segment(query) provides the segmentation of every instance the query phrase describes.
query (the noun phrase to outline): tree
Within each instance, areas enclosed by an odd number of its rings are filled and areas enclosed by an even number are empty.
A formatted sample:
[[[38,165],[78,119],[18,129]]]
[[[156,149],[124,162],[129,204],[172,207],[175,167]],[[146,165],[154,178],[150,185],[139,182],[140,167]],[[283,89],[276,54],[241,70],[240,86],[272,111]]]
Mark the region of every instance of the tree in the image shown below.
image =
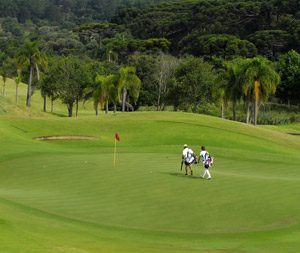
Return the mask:
[[[18,101],[18,91],[19,83],[21,82],[21,78],[22,77],[19,76],[15,77],[16,91],[16,104]]]
[[[277,68],[281,78],[281,81],[277,88],[276,92],[276,96],[286,103],[290,106],[290,104],[299,104],[300,90],[300,56],[295,50],[291,50],[280,59],[278,63]]]
[[[157,60],[155,56],[156,55],[137,52],[137,53],[129,56],[127,62],[131,64],[131,66],[135,67],[137,76],[141,79],[141,88],[139,93],[138,104],[139,105],[153,106],[157,105],[157,72],[156,74],[157,66],[156,68]]]
[[[249,107],[250,97],[252,93],[254,120],[254,125],[258,124],[257,123],[257,116],[259,107],[262,102],[267,100],[270,94],[274,94],[276,90],[276,87],[279,82],[280,78],[279,74],[276,72],[270,61],[265,58],[261,57],[256,57],[249,60],[244,64],[244,78],[242,82],[243,86],[244,94],[247,94],[247,117],[246,122],[249,123]]]
[[[56,58],[53,58],[47,70],[44,74],[40,84],[41,92],[42,95],[44,99],[44,111],[46,111],[46,99],[47,95],[50,98],[51,102],[51,113],[53,113],[54,102],[59,96],[59,91],[58,84],[59,80],[58,78],[59,76],[57,71],[58,69],[58,64],[60,63],[55,62]]]
[[[205,104],[211,101],[213,88],[216,75],[214,70],[210,64],[206,62],[201,58],[196,58],[193,57],[186,59],[177,66],[175,73],[176,83],[177,81],[180,88],[181,98],[184,104],[190,108],[194,112],[199,112],[199,108],[201,105],[205,107]]]
[[[115,75],[111,75],[105,76],[101,75],[97,75],[95,79],[95,81],[97,85],[97,87],[94,93],[94,101],[99,102],[100,102],[102,110],[104,107],[104,99],[105,101],[105,109],[107,115],[108,113],[108,109],[109,101],[112,101],[114,104],[114,113],[115,111],[116,101],[116,97],[118,85],[119,77]]]
[[[21,75],[22,68],[24,64],[24,63],[17,58],[14,60],[14,64],[16,68],[17,72],[17,76],[15,77],[16,91],[16,102],[18,102],[18,92],[19,84],[22,80]]]
[[[23,46],[21,50],[17,55],[18,61],[24,64],[27,61],[29,61],[30,70],[29,71],[29,78],[28,83],[27,96],[26,105],[29,106],[31,105],[31,87],[33,79],[34,69],[36,69],[37,75],[38,80],[39,78],[39,65],[44,64],[45,64],[45,59],[46,59],[45,55],[41,54],[41,53],[38,47],[40,42],[38,41],[34,41],[32,42],[26,42]]]
[[[216,78],[216,86],[214,90],[213,91],[213,95],[212,95],[217,105],[221,104],[221,117],[223,120],[224,116],[224,108],[226,107],[228,95],[226,91],[228,91],[228,89],[227,89],[230,84],[229,80],[230,80],[229,74],[226,70],[222,69],[223,70],[220,70]]]
[[[130,93],[130,94],[135,101],[138,97],[139,91],[141,84],[141,82],[139,78],[136,74],[136,69],[133,67],[122,67],[120,70],[120,75],[119,82],[118,87],[119,85],[119,91],[122,90],[122,101],[119,97],[119,101],[121,102],[122,106],[122,112],[125,112],[125,105],[133,110],[133,106],[127,101],[125,100],[129,100],[129,95],[127,98],[127,93],[131,92]]]
[[[255,44],[259,55],[266,57],[271,60],[274,60],[278,53],[283,52],[290,42],[291,40],[291,35],[289,35],[286,31],[278,30],[266,30],[262,31],[256,31],[255,33],[248,36],[248,40]]]
[[[162,100],[162,95],[164,95],[167,91],[167,85],[168,79],[172,77],[174,73],[176,65],[178,64],[178,60],[174,57],[167,55],[162,52],[161,52],[157,60],[156,69],[156,77],[158,86],[157,105],[157,111],[161,111],[164,107],[161,100]]]
[[[238,59],[237,59],[233,62],[228,62],[225,70],[220,71],[217,78],[218,88],[222,94],[223,99],[222,108],[222,112],[225,104],[226,107],[226,105],[228,100],[231,100],[232,102],[233,120],[236,120],[236,106],[237,102],[239,102],[243,96],[243,93],[242,86],[241,82],[243,78],[243,69],[241,68],[241,64],[242,60]],[[223,111],[222,114],[223,116]]]
[[[117,33],[125,31],[125,30],[124,26],[115,24],[113,23],[106,23],[104,24],[97,23],[93,24],[89,24],[81,25],[80,27],[73,29],[74,32],[78,32],[80,37],[81,41],[86,44],[86,43],[90,42],[91,39],[96,39],[98,43],[99,48],[102,48],[103,45],[102,40],[107,37],[109,38],[114,37]]]
[[[3,96],[5,96],[6,88],[6,84],[7,78],[8,76],[6,71],[4,67],[1,72],[3,83]]]
[[[61,98],[62,102],[67,105],[68,109],[68,116],[72,118],[74,104],[76,104],[76,117],[78,114],[78,105],[79,101],[83,99],[84,90],[92,82],[91,78],[92,76],[90,72],[89,66],[84,59],[70,55],[67,57],[63,57],[59,63],[56,71],[57,75],[57,79],[59,98]]]
[[[237,56],[247,57],[251,57],[256,56],[257,52],[255,45],[247,40],[241,40],[234,36],[226,34],[216,34],[202,35],[197,33],[193,33],[183,38],[179,45],[182,49],[181,48],[182,53],[187,53],[192,54],[195,56],[202,56],[204,55],[221,57],[226,60],[230,60]]]

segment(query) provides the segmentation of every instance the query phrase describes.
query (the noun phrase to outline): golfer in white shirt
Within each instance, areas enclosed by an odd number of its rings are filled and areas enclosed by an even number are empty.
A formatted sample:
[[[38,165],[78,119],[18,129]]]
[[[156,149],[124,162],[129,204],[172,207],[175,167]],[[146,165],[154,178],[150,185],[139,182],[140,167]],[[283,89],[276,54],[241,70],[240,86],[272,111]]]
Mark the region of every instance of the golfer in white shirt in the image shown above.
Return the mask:
[[[202,146],[201,148],[202,152],[201,150],[198,160],[198,162],[199,164],[201,157],[203,161],[204,171],[202,175],[202,176],[199,177],[204,178],[206,174],[208,175],[207,180],[211,179],[211,175],[208,169],[209,168],[209,164],[208,160],[209,158],[209,154],[206,150],[205,146]]]
[[[188,167],[190,168],[191,174],[192,176],[193,174],[192,165],[195,159],[195,157],[194,159],[195,154],[192,150],[188,148],[187,144],[184,144],[184,149],[182,153],[182,159],[184,160],[185,164],[185,169],[186,171],[185,175],[188,175]]]

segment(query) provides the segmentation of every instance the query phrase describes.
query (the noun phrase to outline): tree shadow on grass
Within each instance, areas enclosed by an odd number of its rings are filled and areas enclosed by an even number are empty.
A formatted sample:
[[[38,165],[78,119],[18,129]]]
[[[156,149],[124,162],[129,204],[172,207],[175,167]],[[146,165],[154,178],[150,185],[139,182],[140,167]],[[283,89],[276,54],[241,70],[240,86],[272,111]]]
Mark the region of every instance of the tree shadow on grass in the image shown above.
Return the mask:
[[[161,172],[159,173],[165,174],[169,174],[169,175],[183,178],[192,179],[203,179],[199,177],[201,176],[197,176],[195,175],[191,176],[189,172],[189,175],[185,175],[185,173],[183,172],[177,172],[179,173],[173,172]]]
[[[61,113],[51,112],[46,112],[46,114],[53,115],[60,117],[69,117],[66,115]]]

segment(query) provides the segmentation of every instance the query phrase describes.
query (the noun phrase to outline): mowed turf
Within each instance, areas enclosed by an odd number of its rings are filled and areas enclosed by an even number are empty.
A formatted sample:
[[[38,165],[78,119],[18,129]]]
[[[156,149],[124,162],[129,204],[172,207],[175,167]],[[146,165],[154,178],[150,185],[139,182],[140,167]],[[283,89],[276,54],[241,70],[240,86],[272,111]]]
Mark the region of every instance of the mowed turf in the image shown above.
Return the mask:
[[[300,250],[299,202],[300,198],[300,147],[299,136],[291,136],[282,132],[201,115],[182,113],[123,113],[69,119],[50,116],[36,117],[5,116],[0,119],[0,252],[187,252],[191,251],[208,252],[296,252]],[[199,177],[202,172],[202,165],[194,165],[194,176],[186,176],[180,169],[182,147],[186,142],[199,155],[201,145],[206,145],[208,150],[216,159],[211,172],[212,180],[204,180]],[[99,140],[79,141],[36,141],[35,136],[79,135],[98,136]],[[113,167],[115,132],[119,134],[121,141],[117,143],[116,167]]]

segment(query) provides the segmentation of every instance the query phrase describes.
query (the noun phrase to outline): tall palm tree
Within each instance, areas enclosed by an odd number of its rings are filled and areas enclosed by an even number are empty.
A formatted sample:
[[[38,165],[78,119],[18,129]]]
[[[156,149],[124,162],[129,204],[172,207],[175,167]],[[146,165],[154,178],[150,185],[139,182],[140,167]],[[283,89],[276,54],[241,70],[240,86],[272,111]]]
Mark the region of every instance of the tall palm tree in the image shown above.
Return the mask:
[[[110,75],[106,77],[108,85],[108,91],[107,95],[109,99],[113,104],[114,106],[114,113],[116,113],[116,106],[118,102],[118,88],[119,76],[115,75]]]
[[[130,106],[133,108],[126,100],[127,96],[127,93],[129,90],[135,101],[138,98],[140,86],[141,86],[141,81],[137,75],[136,74],[136,69],[133,67],[122,67],[120,70],[119,87],[119,91],[122,90],[122,102],[120,98],[119,100],[122,105],[122,112],[126,111],[125,110],[125,105]]]
[[[22,77],[19,76],[15,77],[16,91],[16,104],[18,101],[18,91],[19,83],[21,82],[21,78]]]
[[[233,120],[236,120],[236,105],[237,103],[241,98],[243,94],[242,91],[241,81],[242,71],[239,65],[239,61],[232,63],[227,63],[226,70],[221,71],[218,75],[217,79],[216,80],[218,84],[217,88],[218,88],[219,92],[222,96],[223,98],[222,109],[221,117],[223,118],[223,111],[227,104],[227,101],[230,100],[232,101],[233,116]]]
[[[19,84],[21,81],[22,80],[21,75],[21,71],[23,67],[24,63],[25,62],[19,61],[18,57],[17,59],[16,57],[14,61],[17,71],[17,77],[15,77],[16,91],[16,102],[18,102],[18,92]]]
[[[236,106],[237,102],[239,102],[243,96],[243,93],[242,84],[244,76],[243,75],[243,68],[241,68],[241,60],[238,60],[232,64],[231,63],[228,67],[227,73],[228,79],[228,84],[226,88],[226,93],[232,102],[233,120],[236,120]]]
[[[226,71],[222,69],[218,74],[215,81],[216,81],[216,86],[214,90],[213,91],[213,96],[214,100],[220,101],[221,105],[221,117],[223,120],[224,116],[224,108],[226,107],[228,95],[227,92],[227,86],[229,85],[229,81],[228,74]],[[217,103],[219,104],[218,101]]]
[[[116,113],[116,110],[117,104],[119,101],[118,94],[118,90],[119,76],[113,75],[112,79],[110,80],[111,86],[110,84],[108,94],[111,102],[113,103],[114,113]]]
[[[3,81],[3,96],[5,96],[6,88],[6,83],[8,75],[7,74],[5,70],[2,70],[1,73]]]
[[[257,117],[258,111],[260,104],[268,98],[270,94],[275,94],[276,87],[280,80],[280,77],[271,64],[271,62],[266,59],[262,57],[256,57],[246,62],[248,63],[244,65],[245,69],[245,74],[243,82],[243,88],[244,92],[247,96],[247,123],[249,123],[249,117],[250,99],[252,98],[253,103],[254,121],[254,125],[258,124],[257,123]]]
[[[97,85],[93,95],[95,107],[96,109],[96,116],[98,113],[98,105],[100,102],[101,108],[102,111],[104,108],[104,103],[106,92],[106,87],[105,81],[106,77],[102,75],[97,75],[95,79],[95,81],[96,85]]]
[[[39,78],[39,65],[43,64],[44,62],[45,56],[40,52],[38,47],[40,42],[38,41],[34,41],[32,42],[26,42],[21,50],[17,55],[18,61],[24,64],[27,61],[29,61],[30,69],[28,85],[26,105],[29,106],[31,105],[31,87],[33,78],[34,70],[36,68],[38,80]]]
[[[114,104],[114,111],[115,113],[116,104],[116,100],[117,88],[119,77],[115,75],[104,76],[102,75],[97,75],[95,79],[95,81],[97,85],[97,87],[94,93],[94,101],[96,104],[100,103],[101,105],[101,109],[103,109],[104,107],[104,100],[105,102],[105,107],[106,114],[108,114],[108,110],[109,100],[111,100]]]

